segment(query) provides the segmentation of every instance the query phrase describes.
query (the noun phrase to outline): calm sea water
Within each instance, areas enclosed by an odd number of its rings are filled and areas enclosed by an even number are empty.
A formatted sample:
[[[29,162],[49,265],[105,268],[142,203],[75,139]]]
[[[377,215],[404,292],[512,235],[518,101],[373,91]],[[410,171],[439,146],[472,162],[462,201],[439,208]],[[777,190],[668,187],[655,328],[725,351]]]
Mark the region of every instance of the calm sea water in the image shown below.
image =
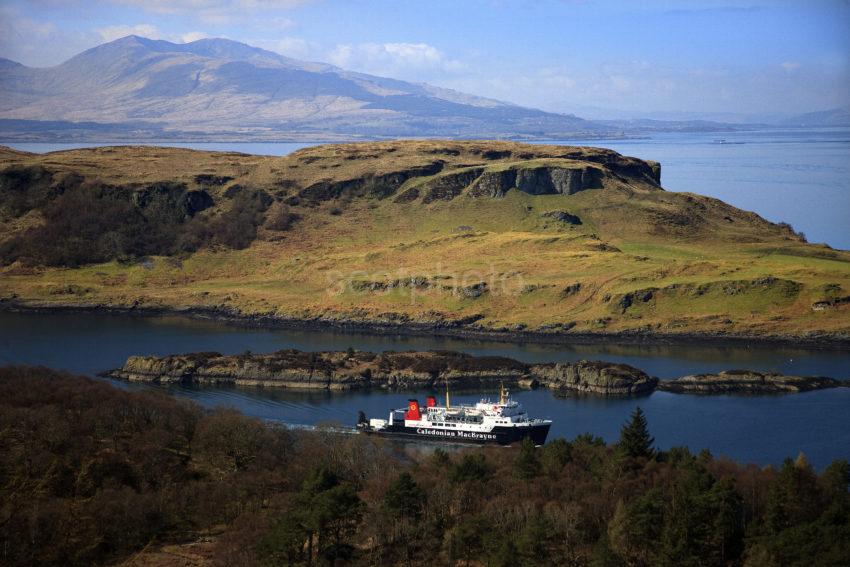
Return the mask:
[[[691,373],[733,368],[744,368],[827,375],[850,380],[850,352],[766,347],[565,345],[507,344],[433,337],[411,337],[238,328],[217,323],[174,317],[145,318],[124,315],[24,314],[0,312],[0,364],[39,364],[90,375],[121,365],[128,355],[219,350],[223,353],[266,352],[287,348],[315,350],[355,348],[367,350],[450,349],[479,354],[499,354],[527,361],[573,360],[584,358],[627,362],[663,379]],[[587,431],[611,441],[617,439],[619,428],[637,404],[647,412],[653,435],[661,448],[685,445],[697,450],[704,448],[740,461],[774,465],[802,450],[820,468],[837,458],[850,458],[850,387],[800,394],[762,397],[677,395],[660,392],[639,399],[555,398],[548,390],[516,392],[516,397],[535,415],[556,420],[550,435],[570,438]],[[371,416],[382,416],[392,407],[404,406],[411,393],[378,391],[347,393],[309,392],[270,389],[157,386],[110,381],[121,388],[161,390],[208,407],[229,406],[256,417],[296,424],[353,423],[361,409]],[[494,392],[459,392],[456,401],[475,401]],[[422,399],[426,392],[413,393]]]
[[[607,147],[626,155],[659,161],[662,165],[662,184],[667,190],[692,192],[716,197],[741,208],[753,211],[774,222],[789,222],[798,230],[803,231],[811,242],[824,242],[839,249],[850,249],[850,128],[807,130],[796,129],[782,130],[776,129],[723,133],[664,133],[638,140],[564,140],[556,143]],[[157,145],[280,156],[311,144],[283,143],[180,143],[164,142]],[[96,144],[10,143],[12,147],[35,153],[100,145]]]

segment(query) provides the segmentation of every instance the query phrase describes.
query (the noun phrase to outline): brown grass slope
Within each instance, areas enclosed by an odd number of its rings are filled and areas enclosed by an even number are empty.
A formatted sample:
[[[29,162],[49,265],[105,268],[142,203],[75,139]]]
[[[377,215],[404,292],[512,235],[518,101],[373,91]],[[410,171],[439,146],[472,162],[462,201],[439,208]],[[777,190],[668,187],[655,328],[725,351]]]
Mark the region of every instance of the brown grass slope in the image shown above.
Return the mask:
[[[850,339],[850,253],[805,243],[790,229],[706,196],[666,192],[658,185],[660,166],[602,149],[495,142],[401,141],[315,146],[281,158],[151,147],[117,147],[75,150],[38,155],[0,149],[0,252],[7,250],[0,278],[0,297],[24,304],[214,310],[253,317],[346,324],[379,324],[469,332],[501,330],[556,334],[705,335],[728,337],[795,337],[829,341]],[[133,235],[121,234],[122,226],[104,226],[109,235],[91,234],[62,216],[64,203],[78,193],[88,195],[95,208],[108,197],[113,210],[133,218]],[[72,246],[98,246],[97,263],[77,262],[39,250],[51,242]],[[167,219],[169,230],[145,240],[139,236],[159,230],[160,219]],[[89,201],[70,201],[85,210]]]

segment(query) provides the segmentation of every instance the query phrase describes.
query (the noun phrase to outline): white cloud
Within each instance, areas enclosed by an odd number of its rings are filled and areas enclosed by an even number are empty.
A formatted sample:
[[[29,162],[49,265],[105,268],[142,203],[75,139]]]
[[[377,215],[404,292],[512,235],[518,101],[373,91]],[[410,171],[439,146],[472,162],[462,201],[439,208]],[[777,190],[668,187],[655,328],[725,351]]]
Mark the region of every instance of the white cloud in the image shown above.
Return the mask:
[[[380,55],[386,54],[393,61],[420,66],[442,66],[445,60],[441,52],[433,46],[423,43],[388,43],[377,46],[377,53]]]
[[[210,37],[210,35],[204,32],[198,31],[193,31],[182,34],[180,37],[181,42],[188,43],[203,39]]]
[[[314,0],[102,0],[109,3],[135,7],[145,11],[157,14],[188,14],[206,23],[227,24],[236,19],[251,15],[283,9],[291,9],[310,2]]]
[[[460,61],[449,58],[437,48],[425,43],[363,43],[354,45],[340,44],[327,53],[326,60],[342,68],[380,75],[393,75],[401,77],[424,72],[453,73],[464,70],[467,66]]]
[[[794,72],[802,66],[799,62],[787,61],[780,64],[781,67],[788,73]]]
[[[96,30],[102,40],[108,42],[131,35],[135,35],[145,37],[151,39],[164,39],[164,37],[155,26],[148,24],[138,24],[133,26],[127,25],[119,25],[103,27]]]
[[[285,37],[280,39],[267,41],[262,46],[270,50],[292,58],[301,59],[307,59],[314,58],[316,53],[319,49],[318,45],[303,39],[294,37]]]
[[[330,62],[341,67],[347,67],[352,60],[353,50],[352,46],[348,45],[338,45],[335,49],[331,51],[328,58]]]

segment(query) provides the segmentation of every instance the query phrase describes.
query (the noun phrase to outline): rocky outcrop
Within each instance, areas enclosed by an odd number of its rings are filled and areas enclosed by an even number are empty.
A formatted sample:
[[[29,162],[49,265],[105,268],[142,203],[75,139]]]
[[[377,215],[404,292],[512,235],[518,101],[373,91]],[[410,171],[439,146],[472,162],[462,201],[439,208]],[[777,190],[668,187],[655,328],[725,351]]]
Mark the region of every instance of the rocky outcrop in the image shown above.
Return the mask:
[[[650,376],[638,369],[627,365],[607,362],[582,360],[574,363],[560,363],[538,364],[530,367],[530,374],[551,389],[561,393],[577,393],[607,396],[629,396],[649,394],[655,389],[658,379]]]
[[[489,292],[489,287],[487,282],[479,282],[468,286],[457,287],[457,293],[462,297],[468,299],[476,299]]]
[[[661,185],[661,166],[659,162],[649,160],[645,160],[650,169],[650,177],[657,185]]]
[[[130,356],[122,368],[108,373],[112,376],[132,381],[191,384],[252,386],[340,390],[376,387],[383,388],[433,387],[447,380],[459,385],[504,381],[514,383],[526,376],[526,366],[514,360],[501,357],[475,357],[462,353],[444,351],[375,353],[358,351],[305,352],[294,350],[284,350],[268,354],[250,354],[227,356],[216,353],[199,353],[161,357],[147,356]]]
[[[525,168],[518,169],[515,185],[518,190],[533,195],[556,194],[570,195],[586,189],[601,188],[602,172],[598,168],[589,166],[583,166],[572,168],[553,167]]]
[[[654,185],[660,186],[661,172],[661,166],[658,162],[622,156],[619,156],[615,153],[604,152],[592,155],[587,155],[574,151],[567,151],[557,157],[567,159],[576,159],[594,162],[604,166],[616,175],[625,178],[642,179]]]
[[[469,195],[475,197],[503,197],[506,192],[515,186],[516,178],[516,171],[513,169],[487,171],[483,172],[470,188]]]
[[[110,376],[132,381],[191,384],[253,386],[335,390],[370,388],[440,388],[446,380],[458,387],[503,382],[525,388],[548,387],[559,392],[576,392],[606,396],[640,395],[651,392],[657,380],[630,366],[612,363],[587,361],[528,365],[509,358],[488,356],[479,357],[453,351],[385,352],[379,354],[360,351],[305,352],[294,350],[285,350],[267,354],[222,355],[218,353],[197,353],[162,357],[146,356],[130,356],[122,368],[109,372]]]
[[[580,282],[575,282],[564,287],[561,291],[559,295],[560,299],[564,299],[571,296],[576,294],[581,291],[582,285]]]
[[[455,387],[468,387],[503,383],[524,388],[547,387],[558,395],[637,396],[651,394],[655,389],[673,393],[714,394],[765,394],[799,392],[845,386],[847,382],[825,377],[803,377],[744,370],[733,370],[712,374],[689,375],[673,380],[660,381],[629,365],[601,361],[587,361],[527,364],[506,357],[473,355],[451,351],[419,351],[375,353],[355,350],[314,352],[284,350],[266,354],[222,355],[214,351],[161,357],[151,356],[130,356],[121,368],[105,373],[110,376],[131,381],[196,385],[224,385],[333,390],[368,389],[441,388],[447,380]]]
[[[550,218],[568,225],[581,225],[582,223],[581,219],[577,216],[565,211],[556,210],[543,213],[541,216],[545,218]]]
[[[724,394],[728,393],[749,394],[764,394],[794,392],[799,392],[844,386],[843,382],[835,379],[824,377],[808,377],[792,376],[775,373],[767,373],[745,370],[730,370],[720,372],[716,374],[701,374],[685,376],[675,380],[663,381],[658,384],[659,390],[677,393],[708,394]]]
[[[195,182],[200,185],[213,187],[222,186],[235,178],[228,176],[223,176],[211,174],[199,174],[194,177]]]
[[[370,175],[339,181],[320,181],[313,184],[300,191],[299,196],[311,201],[322,201],[336,199],[343,195],[354,196],[368,196],[380,198],[385,198],[391,196],[408,180],[415,177],[429,176],[437,174],[443,169],[444,163],[440,161],[435,161],[425,165],[411,167],[401,170],[387,173]]]
[[[484,159],[491,160],[499,160],[509,158],[512,156],[512,152],[509,150],[486,150],[481,153],[481,155]]]
[[[516,190],[535,195],[570,195],[586,189],[602,188],[603,170],[594,165],[565,163],[556,159],[555,163],[533,166],[514,166],[506,168],[499,167],[492,169],[481,167],[469,167],[441,174],[407,188],[395,198],[395,202],[410,202],[422,196],[422,203],[452,200],[468,189],[468,194],[473,197],[503,197],[509,190]],[[335,190],[339,193],[337,186],[327,188],[318,184],[303,191],[302,195],[319,191],[323,194],[328,191]]]
[[[426,182],[423,188],[426,192],[423,203],[427,203],[439,200],[450,200],[456,197],[480,175],[483,170],[482,168],[470,168],[437,176],[433,179]]]
[[[602,188],[603,172],[600,168],[584,164],[567,167],[563,165],[552,164],[533,167],[520,167],[501,170],[482,172],[470,189],[470,195],[474,197],[502,197],[510,190],[514,189],[533,195],[544,195],[555,194],[570,195],[588,189]]]
[[[407,278],[400,278],[389,281],[361,280],[352,280],[349,285],[353,291],[362,292],[385,292],[393,289],[404,288],[417,289],[422,290],[433,286],[426,276],[412,276]]]
[[[813,303],[811,308],[815,311],[822,311],[836,308],[850,304],[850,296],[843,297],[837,297],[824,300]]]
[[[603,297],[603,301],[612,303],[612,309],[625,313],[631,307],[654,302],[660,299],[668,299],[695,298],[710,295],[718,296],[718,298],[749,295],[758,296],[772,295],[778,300],[791,301],[799,295],[803,285],[796,281],[769,276],[750,280],[742,280],[716,281],[699,284],[672,284],[662,288],[654,287],[643,288],[630,292]]]
[[[420,197],[420,191],[418,187],[412,187],[399,194],[394,200],[395,203],[408,203],[413,201]]]

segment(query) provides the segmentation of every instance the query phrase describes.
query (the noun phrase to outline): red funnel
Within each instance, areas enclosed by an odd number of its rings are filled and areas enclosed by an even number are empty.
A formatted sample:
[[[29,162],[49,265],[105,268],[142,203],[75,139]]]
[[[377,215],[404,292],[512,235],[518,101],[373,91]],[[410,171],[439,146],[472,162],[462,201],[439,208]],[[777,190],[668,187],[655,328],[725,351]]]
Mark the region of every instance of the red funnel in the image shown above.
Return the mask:
[[[421,419],[421,415],[418,400],[410,399],[408,405],[408,409],[405,415],[405,420],[415,420],[417,421]]]

